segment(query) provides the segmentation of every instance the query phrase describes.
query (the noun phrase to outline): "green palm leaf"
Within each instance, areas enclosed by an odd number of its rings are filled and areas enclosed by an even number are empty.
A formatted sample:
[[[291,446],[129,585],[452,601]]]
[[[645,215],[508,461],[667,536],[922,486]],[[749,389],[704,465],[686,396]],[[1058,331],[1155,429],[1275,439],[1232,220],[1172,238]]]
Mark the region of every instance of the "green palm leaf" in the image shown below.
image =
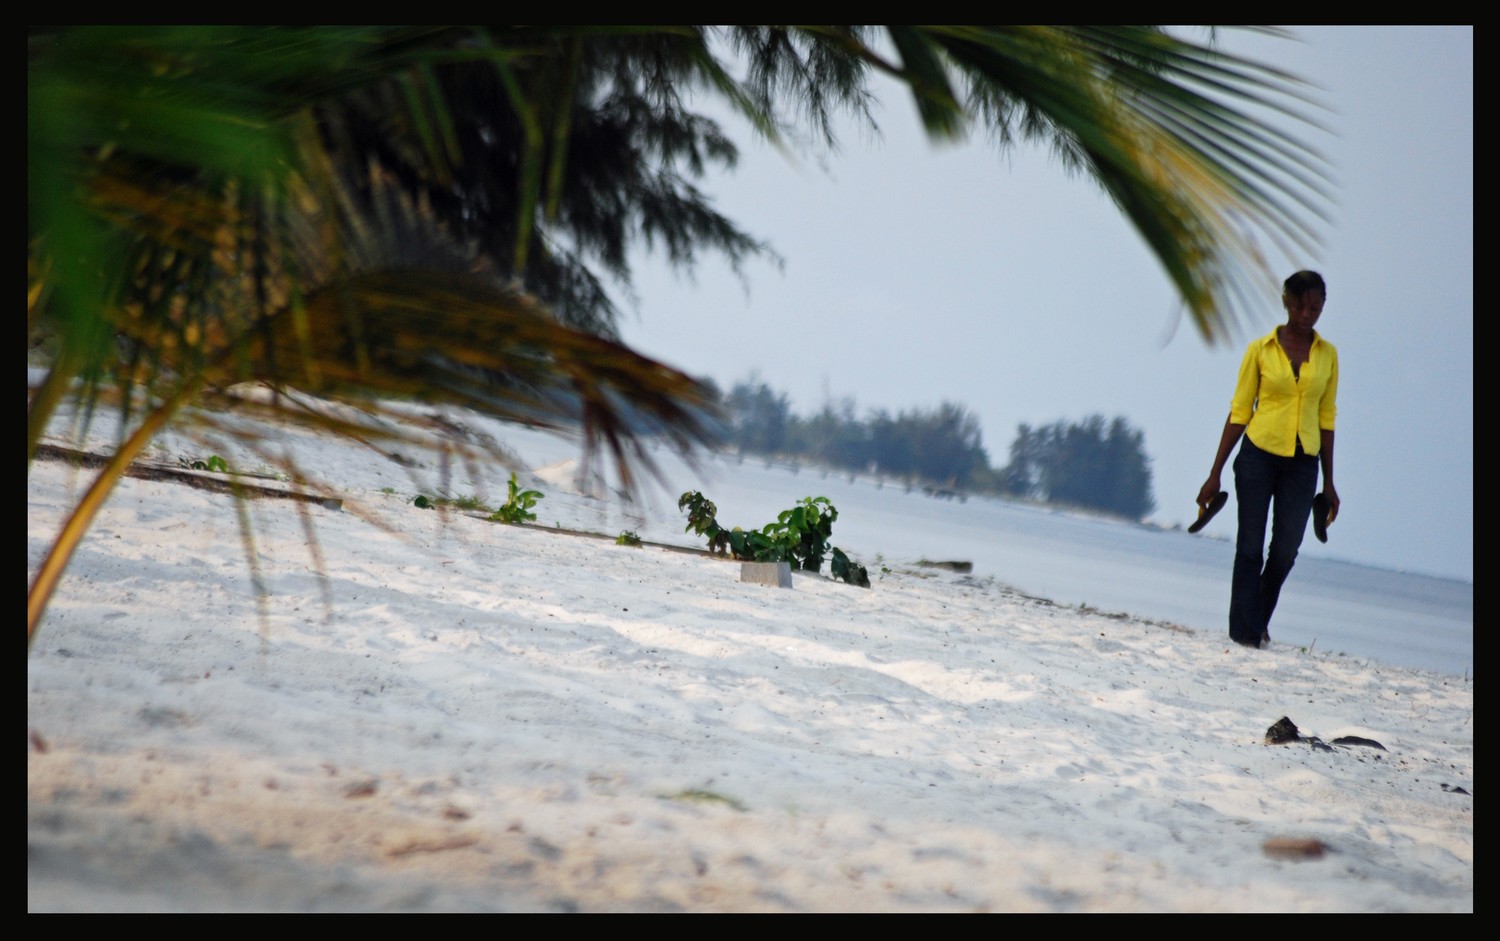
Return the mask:
[[[1157,27],[942,27],[886,27],[891,58],[869,34],[824,27],[796,28],[810,41],[849,59],[848,87],[858,89],[863,68],[876,69],[908,85],[930,135],[954,138],[979,127],[1004,147],[1022,139],[1048,143],[1067,165],[1089,175],[1110,195],[1162,264],[1202,336],[1212,343],[1230,337],[1239,312],[1280,280],[1266,262],[1267,247],[1304,255],[1314,249],[1331,200],[1331,174],[1326,159],[1303,138],[1316,127],[1303,111],[1313,105],[1302,82],[1278,70],[1173,36]],[[751,76],[763,76],[762,100],[773,86],[792,85],[785,97],[810,101],[811,119],[820,123],[827,94],[809,99],[795,83],[808,72],[793,61],[762,65]],[[789,60],[802,55],[792,42],[773,47]],[[1281,129],[1286,121],[1304,129],[1303,134]]]

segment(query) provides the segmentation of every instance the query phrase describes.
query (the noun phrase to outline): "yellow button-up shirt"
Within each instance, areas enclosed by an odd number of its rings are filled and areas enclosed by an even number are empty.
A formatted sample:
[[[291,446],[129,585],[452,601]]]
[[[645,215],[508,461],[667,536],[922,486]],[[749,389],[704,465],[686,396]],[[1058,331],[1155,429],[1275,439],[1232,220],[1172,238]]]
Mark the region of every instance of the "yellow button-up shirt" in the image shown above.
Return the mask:
[[[1337,350],[1315,332],[1308,359],[1295,377],[1290,362],[1274,331],[1250,344],[1242,361],[1231,406],[1230,422],[1247,426],[1245,433],[1257,447],[1272,454],[1287,457],[1294,455],[1299,437],[1305,454],[1317,456],[1321,447],[1321,430],[1334,430],[1338,376]]]

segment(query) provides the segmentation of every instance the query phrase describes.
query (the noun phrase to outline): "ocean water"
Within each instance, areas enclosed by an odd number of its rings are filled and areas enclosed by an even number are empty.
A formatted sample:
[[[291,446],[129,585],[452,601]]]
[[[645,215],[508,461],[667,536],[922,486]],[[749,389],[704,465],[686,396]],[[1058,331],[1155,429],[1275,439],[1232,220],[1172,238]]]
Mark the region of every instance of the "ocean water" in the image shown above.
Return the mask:
[[[817,469],[767,465],[763,458],[712,460],[695,471],[661,451],[656,456],[666,481],[627,511],[599,513],[590,523],[604,530],[631,529],[647,540],[701,547],[701,538],[683,531],[687,519],[674,503],[680,492],[696,488],[717,504],[720,524],[759,528],[805,496],[827,496],[839,512],[831,540],[878,578],[881,564],[911,564],[919,560],[972,562],[972,575],[1065,605],[1080,605],[1174,623],[1227,637],[1227,615],[1233,555],[1234,509],[1232,502],[1200,535],[988,498],[942,499],[887,481]],[[1473,583],[1368,566],[1303,554],[1287,581],[1270,628],[1274,644],[1314,648],[1376,662],[1473,677]],[[575,447],[538,435],[513,442],[529,462],[563,461],[578,454]]]

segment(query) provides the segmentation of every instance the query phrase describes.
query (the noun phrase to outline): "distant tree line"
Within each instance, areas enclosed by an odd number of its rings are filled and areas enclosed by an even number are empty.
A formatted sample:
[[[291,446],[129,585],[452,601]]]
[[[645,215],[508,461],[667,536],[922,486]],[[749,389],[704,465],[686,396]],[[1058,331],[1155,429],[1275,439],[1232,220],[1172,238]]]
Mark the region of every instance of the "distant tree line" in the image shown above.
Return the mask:
[[[1107,426],[1103,416],[1095,414],[1077,423],[1057,422],[1035,430],[1022,423],[1010,448],[1010,463],[1000,471],[999,492],[1014,496],[1099,509],[1132,519],[1142,519],[1155,509],[1150,461],[1145,452],[1143,432],[1130,427],[1123,417],[1115,417]]]
[[[893,414],[880,408],[859,419],[852,398],[826,402],[820,411],[806,418],[793,414],[787,395],[776,392],[753,374],[720,396],[730,421],[729,442],[742,459],[746,455],[802,461],[844,471],[890,477],[939,495],[990,494],[1097,510],[1132,519],[1142,519],[1155,509],[1149,456],[1145,454],[1143,433],[1119,416],[1108,422],[1098,414],[1076,423],[1060,422],[1034,429],[1023,423],[1011,445],[1008,465],[992,468],[977,418],[962,405],[946,401],[931,411],[918,408]]]

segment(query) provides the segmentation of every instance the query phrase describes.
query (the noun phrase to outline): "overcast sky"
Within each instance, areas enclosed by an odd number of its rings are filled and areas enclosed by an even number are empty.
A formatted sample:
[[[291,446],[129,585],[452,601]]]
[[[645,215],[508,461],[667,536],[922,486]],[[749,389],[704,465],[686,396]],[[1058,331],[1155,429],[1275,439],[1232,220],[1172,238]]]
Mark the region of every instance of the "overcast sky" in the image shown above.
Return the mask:
[[[805,417],[830,399],[853,399],[857,416],[957,402],[978,416],[992,464],[1004,465],[1018,425],[1120,415],[1144,431],[1161,525],[1186,524],[1196,515],[1194,498],[1211,465],[1245,343],[1283,321],[1278,280],[1301,266],[1321,271],[1330,291],[1318,331],[1339,348],[1341,368],[1335,478],[1344,506],[1325,546],[1307,536],[1304,553],[1473,581],[1473,29],[1463,28],[1294,28],[1295,40],[1223,35],[1225,49],[1278,65],[1316,85],[1328,107],[1326,132],[1307,131],[1309,140],[1330,157],[1338,180],[1338,206],[1319,255],[1285,263],[1233,345],[1210,349],[1178,311],[1174,291],[1139,237],[1092,181],[1070,177],[1042,151],[1022,148],[1001,156],[984,143],[937,148],[921,136],[909,97],[885,96],[877,116],[883,139],[847,134],[840,155],[797,164],[740,132],[741,166],[702,184],[720,210],[785,257],[784,271],[765,261],[747,265],[748,290],[717,257],[704,259],[691,282],[648,255],[635,263],[638,309],[621,323],[624,339],[639,350],[727,388],[755,372]],[[1233,505],[1213,528],[1232,537]]]

